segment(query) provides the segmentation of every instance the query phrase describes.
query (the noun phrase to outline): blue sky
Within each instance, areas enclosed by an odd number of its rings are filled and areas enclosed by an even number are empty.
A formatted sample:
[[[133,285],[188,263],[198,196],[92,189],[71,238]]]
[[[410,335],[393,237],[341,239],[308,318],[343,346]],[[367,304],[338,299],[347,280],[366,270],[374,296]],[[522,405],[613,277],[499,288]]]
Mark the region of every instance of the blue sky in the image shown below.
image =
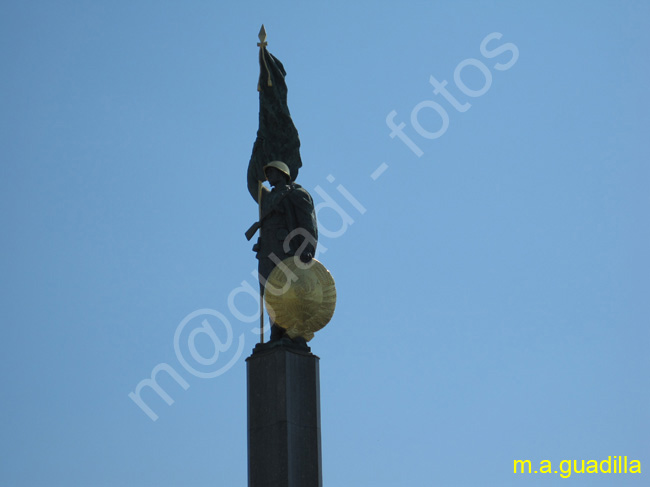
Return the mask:
[[[257,207],[246,191],[246,168],[257,128],[257,32],[264,22],[270,49],[286,66],[290,108],[301,137],[304,166],[298,180],[320,205],[321,259],[336,279],[339,302],[332,322],[309,343],[320,359],[323,475],[326,486],[382,487],[395,486],[647,485],[647,474],[513,475],[512,460],[605,459],[616,454],[649,463],[649,344],[648,101],[650,10],[645,2],[427,2],[4,1],[0,7],[1,226],[1,307],[0,484],[10,486],[246,486],[245,358],[257,342],[254,299],[237,289],[252,285],[256,262],[243,233],[256,218]],[[173,338],[183,320],[196,327],[204,314],[228,348],[200,372],[215,378],[196,377],[178,360]],[[167,364],[188,388],[161,372],[160,383],[174,404],[142,392],[158,419],[154,421],[127,396],[159,364]],[[422,152],[420,158],[390,130],[385,119],[394,110],[394,121]],[[429,83],[433,75],[460,104],[472,104],[461,112]],[[187,336],[180,333],[181,356],[190,357]],[[210,343],[198,341],[199,353],[211,356]]]

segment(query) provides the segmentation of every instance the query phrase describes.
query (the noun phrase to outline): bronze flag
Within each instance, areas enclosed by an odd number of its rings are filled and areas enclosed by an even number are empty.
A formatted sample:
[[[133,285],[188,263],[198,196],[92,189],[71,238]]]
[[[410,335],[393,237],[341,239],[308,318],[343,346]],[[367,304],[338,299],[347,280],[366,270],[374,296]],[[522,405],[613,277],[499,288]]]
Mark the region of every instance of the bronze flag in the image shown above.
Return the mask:
[[[263,167],[271,161],[278,160],[287,164],[290,169],[292,182],[297,178],[299,169],[302,165],[300,153],[300,142],[297,130],[292,120],[287,102],[287,86],[285,82],[286,72],[281,62],[266,49],[266,33],[263,25],[260,34],[259,53],[260,73],[258,86],[259,96],[259,126],[250,161],[248,171],[253,173],[258,181],[265,181]]]

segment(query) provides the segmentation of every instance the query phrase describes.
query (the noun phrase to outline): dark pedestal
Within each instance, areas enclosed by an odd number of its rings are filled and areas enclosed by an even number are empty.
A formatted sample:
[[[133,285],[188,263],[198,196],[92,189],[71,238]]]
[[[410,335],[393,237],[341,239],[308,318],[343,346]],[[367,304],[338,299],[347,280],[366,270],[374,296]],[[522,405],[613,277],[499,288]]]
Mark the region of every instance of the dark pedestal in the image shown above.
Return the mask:
[[[320,419],[319,358],[309,352],[306,346],[304,350],[293,347],[258,345],[247,361],[248,449],[248,487],[322,487]]]

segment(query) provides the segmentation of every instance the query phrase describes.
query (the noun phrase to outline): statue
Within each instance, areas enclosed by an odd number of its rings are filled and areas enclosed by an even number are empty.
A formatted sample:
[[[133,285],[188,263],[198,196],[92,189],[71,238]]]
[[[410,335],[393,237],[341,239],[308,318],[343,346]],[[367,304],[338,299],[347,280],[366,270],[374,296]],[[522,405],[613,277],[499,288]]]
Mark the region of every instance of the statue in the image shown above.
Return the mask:
[[[280,161],[272,161],[264,167],[266,177],[273,189],[268,191],[254,176],[253,171],[248,171],[248,190],[259,204],[261,212],[260,224],[260,235],[257,243],[253,248],[259,261],[258,270],[262,292],[273,269],[288,257],[297,257],[304,263],[309,263],[314,257],[317,244],[317,224],[313,201],[309,193],[297,183],[291,181],[289,166]],[[271,331],[271,341],[280,340],[287,331],[272,322]]]
[[[313,332],[326,325],[333,313],[336,294],[333,280],[325,268],[315,258],[318,235],[316,216],[311,194],[295,181],[302,163],[299,150],[300,142],[287,105],[286,72],[280,61],[266,50],[266,33],[263,25],[259,37],[260,76],[258,86],[260,101],[259,126],[247,172],[248,191],[259,206],[259,218],[245,234],[249,241],[259,229],[259,238],[253,249],[256,253],[260,286],[260,302],[265,297],[271,320],[271,343],[280,341],[306,347],[306,342],[313,337]],[[260,315],[261,341],[263,343],[263,314],[262,309]],[[271,186],[270,190],[262,184],[267,180]],[[276,292],[278,282],[283,292]],[[273,320],[278,316],[282,317],[281,322]],[[276,287],[271,287],[269,281],[273,281]],[[275,305],[269,305],[269,298]]]

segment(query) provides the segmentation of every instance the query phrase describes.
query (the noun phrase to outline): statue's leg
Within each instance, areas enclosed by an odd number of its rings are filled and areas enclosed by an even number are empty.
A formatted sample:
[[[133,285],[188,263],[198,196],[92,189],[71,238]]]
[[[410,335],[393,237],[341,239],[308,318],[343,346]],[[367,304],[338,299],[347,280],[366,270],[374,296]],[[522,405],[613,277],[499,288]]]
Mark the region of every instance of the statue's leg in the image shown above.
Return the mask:
[[[263,299],[264,288],[267,279],[271,272],[275,267],[275,263],[270,259],[260,259],[258,271],[260,286],[260,295]],[[269,320],[271,331],[270,341],[280,340],[288,336],[285,329],[274,323],[269,315]]]
[[[286,330],[274,323],[269,315],[269,320],[271,331],[270,341],[281,340],[286,334]],[[266,277],[268,276],[263,276],[260,271],[260,296],[263,302],[264,286],[261,282],[266,282]]]
[[[271,335],[270,340],[273,341],[282,339],[285,335],[287,331],[283,328],[279,326],[272,321],[271,322]]]

